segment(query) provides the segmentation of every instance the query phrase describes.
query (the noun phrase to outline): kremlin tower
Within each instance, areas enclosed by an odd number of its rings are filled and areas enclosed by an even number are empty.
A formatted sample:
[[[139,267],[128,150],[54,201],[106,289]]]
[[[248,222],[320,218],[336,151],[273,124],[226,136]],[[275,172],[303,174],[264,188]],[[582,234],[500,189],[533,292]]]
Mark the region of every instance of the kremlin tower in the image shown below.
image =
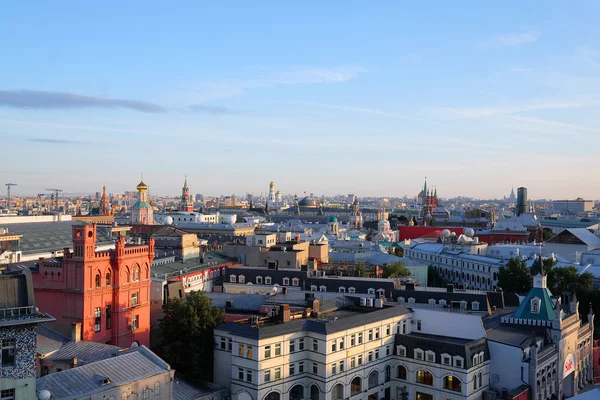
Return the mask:
[[[187,176],[186,176],[182,190],[181,203],[180,201],[179,211],[193,212],[194,210],[193,203],[190,198],[189,189],[187,181]]]
[[[109,203],[106,192],[106,186],[104,186],[103,189],[103,193],[101,198],[100,211],[102,215],[107,216],[112,215],[112,209],[109,205]]]

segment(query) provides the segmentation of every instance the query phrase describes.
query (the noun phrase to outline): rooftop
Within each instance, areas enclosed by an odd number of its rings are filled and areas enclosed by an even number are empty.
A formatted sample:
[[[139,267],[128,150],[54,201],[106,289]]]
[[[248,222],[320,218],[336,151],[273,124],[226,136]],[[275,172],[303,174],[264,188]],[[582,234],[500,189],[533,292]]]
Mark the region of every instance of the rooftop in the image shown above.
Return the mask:
[[[334,311],[328,319],[305,319],[295,320],[284,323],[272,323],[259,326],[255,326],[233,322],[220,325],[215,329],[229,332],[236,335],[258,340],[290,334],[301,331],[309,331],[321,334],[327,335],[353,328],[360,324],[364,325],[410,313],[406,307],[400,306],[392,306],[392,307],[361,309],[348,309],[342,310],[337,315]]]
[[[30,254],[43,253],[62,250],[67,247],[72,248],[72,226],[78,224],[84,224],[84,222],[78,221],[45,222],[29,223],[18,223],[7,225],[1,225],[0,219],[0,228],[9,228],[11,233],[22,235],[20,242],[20,249],[24,255]],[[104,230],[97,227],[96,245],[100,246],[113,244],[112,239],[105,234]]]
[[[60,361],[71,360],[76,356],[79,364],[86,364],[97,361],[116,356],[118,352],[122,350],[120,347],[106,344],[80,340],[76,342],[54,330],[48,327],[41,325],[38,329],[37,353],[43,356],[45,360],[52,361]]]
[[[134,382],[170,371],[170,366],[162,360],[145,346],[141,346],[124,352],[115,357],[90,363],[76,368],[67,370],[42,377],[37,380],[37,390],[47,390],[51,392],[53,399],[72,400],[104,391],[110,388],[116,387]]]
[[[160,258],[155,258],[151,267],[151,271],[154,276],[179,276],[181,270],[185,273],[190,273],[198,271],[202,271],[216,266],[231,263],[237,263],[236,259],[231,259],[216,251],[210,251],[205,254],[204,263],[200,263],[200,258],[196,257],[185,260],[177,260],[172,256],[168,256]]]

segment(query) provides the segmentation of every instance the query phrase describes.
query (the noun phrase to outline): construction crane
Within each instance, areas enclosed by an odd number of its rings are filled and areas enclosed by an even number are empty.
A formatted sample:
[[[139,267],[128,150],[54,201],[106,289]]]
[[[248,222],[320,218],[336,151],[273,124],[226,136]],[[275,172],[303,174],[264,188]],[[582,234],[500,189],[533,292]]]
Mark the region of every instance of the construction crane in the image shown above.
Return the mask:
[[[63,191],[62,189],[58,189],[55,188],[51,189],[44,189],[48,191],[54,192],[54,197],[55,207],[57,211],[59,208],[59,193]]]
[[[11,187],[13,186],[17,186],[17,184],[12,183],[8,183],[4,185],[7,187],[7,199],[6,208],[9,209],[10,207],[11,193],[10,195]]]

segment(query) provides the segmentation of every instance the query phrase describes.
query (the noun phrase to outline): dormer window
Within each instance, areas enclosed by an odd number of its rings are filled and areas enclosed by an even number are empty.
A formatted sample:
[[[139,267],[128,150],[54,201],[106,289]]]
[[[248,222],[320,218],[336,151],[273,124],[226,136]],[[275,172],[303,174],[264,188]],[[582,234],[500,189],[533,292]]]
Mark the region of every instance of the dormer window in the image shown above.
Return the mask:
[[[342,286],[338,288],[338,291],[341,293],[345,293],[346,291],[345,287]]]
[[[441,299],[439,302],[440,305],[445,306],[446,306],[447,302],[445,299]]]
[[[244,275],[240,275],[238,279],[239,283],[245,283],[245,277]]]
[[[272,277],[267,276],[269,277],[265,277],[265,283],[266,285],[270,285],[272,281],[271,278]]]
[[[426,361],[429,362],[434,363],[435,361],[435,353],[432,351],[426,351]]]
[[[424,354],[422,350],[420,349],[415,349],[414,352],[414,358],[418,360],[423,360],[424,356]]]
[[[398,345],[397,348],[397,355],[401,357],[406,357],[406,347],[401,345]]]
[[[326,286],[322,285],[323,286],[320,286],[319,290],[322,292],[326,292],[327,288],[326,290]]]
[[[283,284],[284,286],[288,286],[289,284],[289,278],[285,277],[283,279]]]
[[[310,289],[312,292],[316,292],[318,288],[317,287],[316,285],[311,285]]]
[[[463,300],[463,301],[460,302],[460,309],[465,310],[467,309],[467,302]]]
[[[262,278],[261,276],[257,276],[256,279],[256,283],[258,284],[262,284],[263,279]]]
[[[479,302],[475,301],[473,301],[472,304],[472,310],[477,311],[479,311]]]
[[[353,293],[351,294],[355,293],[355,289],[354,287],[350,287],[349,289],[348,287],[348,293]]]
[[[531,299],[531,312],[535,314],[539,314],[540,313],[541,303],[541,299],[537,297],[533,297],[535,298]]]
[[[405,298],[403,297],[399,297],[398,300],[399,303],[403,303],[405,302]]]
[[[436,304],[436,300],[434,299],[429,299],[428,302],[429,305],[434,305]]]
[[[297,278],[293,278],[292,281],[292,285],[295,286],[299,286],[299,279]]]
[[[375,294],[375,289],[373,288],[369,288],[368,290],[368,294]]]
[[[411,297],[408,299],[408,303],[414,304],[415,303],[415,299]]]
[[[237,279],[236,275],[230,275],[230,281],[231,283],[235,283],[237,280]]]

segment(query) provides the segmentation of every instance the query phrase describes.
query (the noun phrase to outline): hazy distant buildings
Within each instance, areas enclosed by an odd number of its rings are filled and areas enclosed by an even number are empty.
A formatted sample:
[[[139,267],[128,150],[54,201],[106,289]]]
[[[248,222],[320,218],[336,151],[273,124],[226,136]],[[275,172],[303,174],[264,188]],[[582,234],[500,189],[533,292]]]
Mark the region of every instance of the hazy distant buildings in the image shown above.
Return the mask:
[[[581,198],[578,198],[574,200],[554,200],[552,203],[553,211],[559,213],[572,214],[576,214],[588,212],[592,211],[594,204],[593,200],[585,200]]]

